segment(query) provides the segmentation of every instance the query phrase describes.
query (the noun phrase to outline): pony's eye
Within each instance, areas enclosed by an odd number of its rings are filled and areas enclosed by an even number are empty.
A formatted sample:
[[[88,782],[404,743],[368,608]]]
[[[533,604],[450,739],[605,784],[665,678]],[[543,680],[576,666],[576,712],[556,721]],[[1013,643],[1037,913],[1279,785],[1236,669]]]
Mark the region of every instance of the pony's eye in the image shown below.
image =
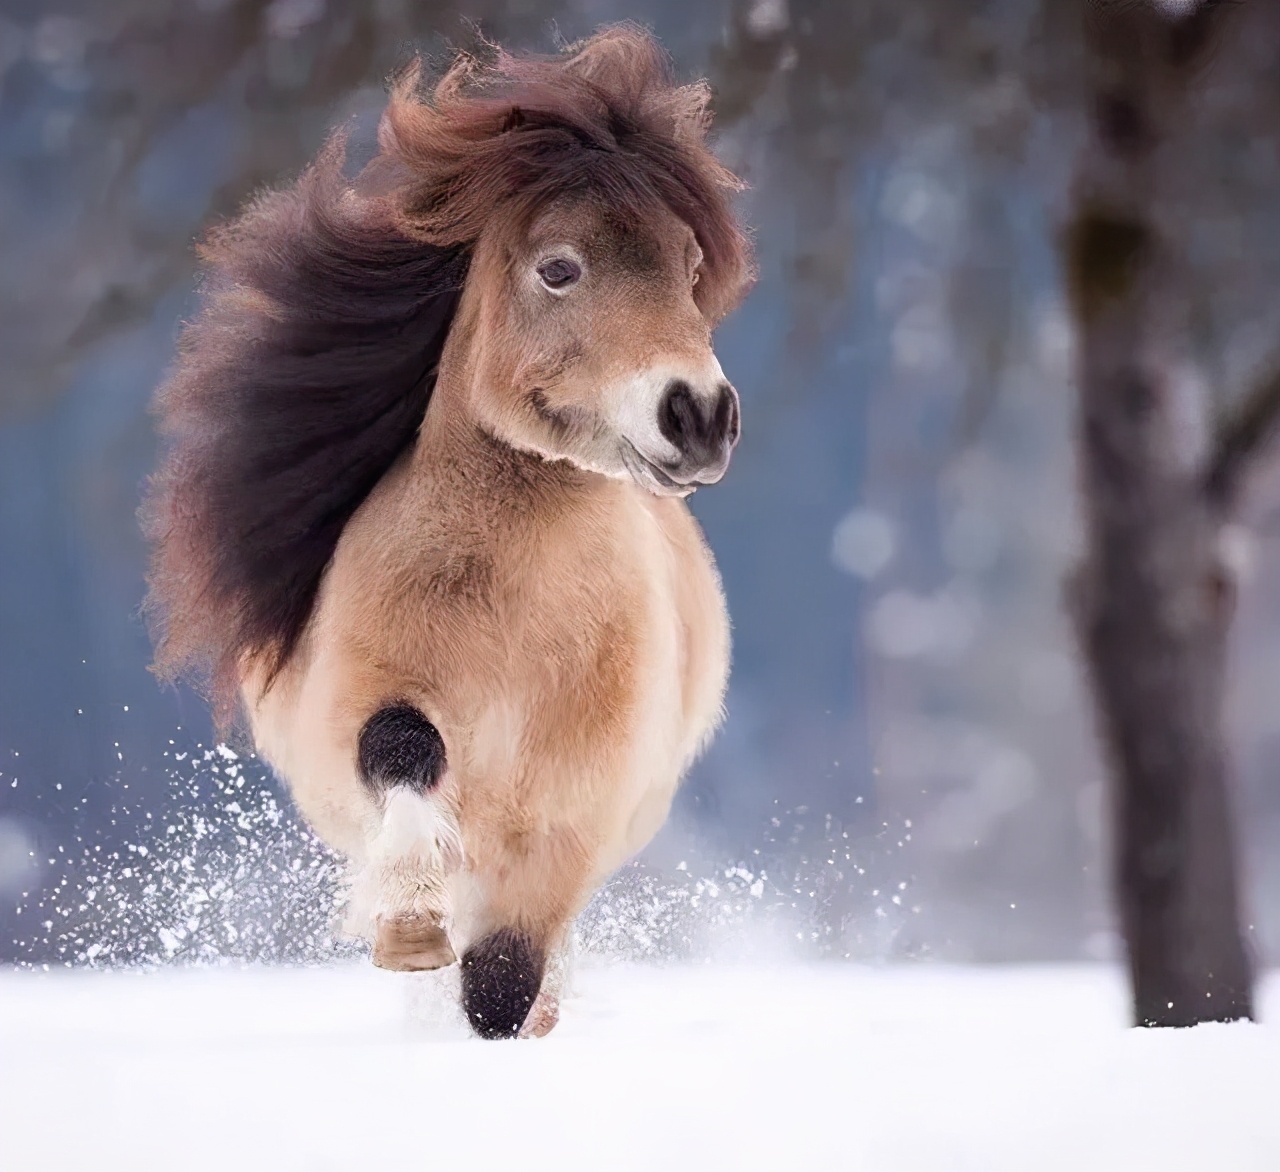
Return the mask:
[[[581,277],[581,267],[575,261],[565,258],[553,258],[538,264],[537,271],[540,279],[547,288],[558,291],[566,288],[576,282]]]

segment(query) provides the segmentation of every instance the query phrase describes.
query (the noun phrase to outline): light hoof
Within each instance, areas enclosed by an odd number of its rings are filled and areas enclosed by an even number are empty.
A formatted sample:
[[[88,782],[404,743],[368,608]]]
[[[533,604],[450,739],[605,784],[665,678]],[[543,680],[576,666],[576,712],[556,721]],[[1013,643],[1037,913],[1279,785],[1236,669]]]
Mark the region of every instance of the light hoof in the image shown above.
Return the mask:
[[[539,993],[519,1033],[520,1038],[543,1038],[554,1029],[559,1020],[559,998],[544,991]]]
[[[372,954],[373,963],[378,967],[394,971],[429,971],[449,966],[456,962],[457,958],[438,919],[424,915],[376,917]]]

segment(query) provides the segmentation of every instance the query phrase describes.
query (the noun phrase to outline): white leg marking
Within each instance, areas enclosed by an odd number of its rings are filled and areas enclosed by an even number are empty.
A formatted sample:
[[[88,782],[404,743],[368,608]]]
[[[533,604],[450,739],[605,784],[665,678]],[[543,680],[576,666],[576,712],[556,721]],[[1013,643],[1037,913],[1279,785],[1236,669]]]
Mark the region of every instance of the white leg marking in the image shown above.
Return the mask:
[[[438,788],[424,795],[402,785],[388,792],[380,826],[370,845],[367,861],[354,884],[349,922],[350,929],[372,941],[374,962],[383,968],[420,970],[451,964],[456,958],[448,939],[448,877],[463,863],[463,846],[457,818]]]
[[[424,795],[407,786],[395,786],[388,792],[381,826],[370,853],[372,859],[385,863],[413,859],[445,871],[456,869],[463,860],[462,838],[456,817],[437,788]]]

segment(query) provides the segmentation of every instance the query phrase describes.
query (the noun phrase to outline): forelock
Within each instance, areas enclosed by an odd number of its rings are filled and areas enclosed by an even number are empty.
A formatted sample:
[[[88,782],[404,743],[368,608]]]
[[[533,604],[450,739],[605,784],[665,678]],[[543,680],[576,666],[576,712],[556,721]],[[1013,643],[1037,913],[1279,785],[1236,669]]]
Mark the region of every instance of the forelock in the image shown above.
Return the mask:
[[[551,201],[573,193],[590,194],[621,215],[642,218],[657,200],[693,229],[704,254],[704,269],[695,295],[706,317],[715,322],[737,304],[753,279],[752,251],[731,202],[742,183],[715,158],[707,143],[709,88],[703,83],[676,85],[668,58],[651,34],[633,24],[611,27],[555,56],[514,55],[490,45],[480,54],[460,54],[432,86],[425,83],[419,63],[395,81],[379,133],[381,155],[374,165],[409,231],[436,245],[470,245],[501,216],[523,220]]]

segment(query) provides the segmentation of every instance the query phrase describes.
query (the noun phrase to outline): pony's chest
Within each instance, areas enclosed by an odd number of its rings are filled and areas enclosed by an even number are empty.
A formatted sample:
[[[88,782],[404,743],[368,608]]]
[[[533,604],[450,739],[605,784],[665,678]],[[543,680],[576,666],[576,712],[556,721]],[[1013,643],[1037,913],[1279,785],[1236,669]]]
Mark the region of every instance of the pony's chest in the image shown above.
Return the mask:
[[[722,687],[727,645],[727,619],[714,563],[694,520],[681,501],[652,499],[630,491],[620,507],[601,518],[566,525],[558,532],[548,534],[539,555],[527,558],[524,577],[513,582],[507,631],[521,632],[520,651],[547,666],[564,665],[560,685],[590,689],[593,677],[606,676],[628,689],[636,710],[661,710],[666,723],[681,724],[689,696]]]
[[[718,716],[728,672],[729,633],[728,618],[714,561],[697,524],[682,501],[645,500],[647,523],[642,544],[645,560],[646,598],[653,648],[652,703],[667,710],[667,716],[674,721],[681,741],[700,738]]]

